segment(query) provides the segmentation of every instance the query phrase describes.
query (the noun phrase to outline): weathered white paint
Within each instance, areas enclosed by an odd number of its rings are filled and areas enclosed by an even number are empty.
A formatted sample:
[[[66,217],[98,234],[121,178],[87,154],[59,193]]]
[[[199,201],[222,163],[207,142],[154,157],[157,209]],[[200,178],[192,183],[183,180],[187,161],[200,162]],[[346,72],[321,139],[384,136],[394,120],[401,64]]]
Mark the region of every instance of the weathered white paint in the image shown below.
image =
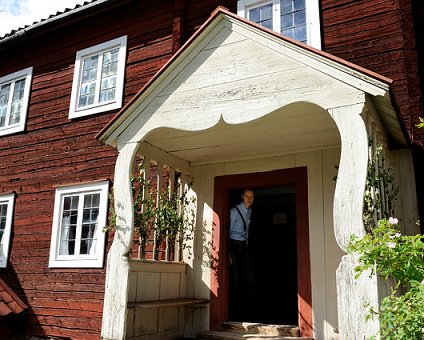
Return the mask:
[[[336,284],[335,272],[343,254],[337,244],[334,235],[332,209],[335,183],[333,179],[337,172],[335,166],[339,163],[340,148],[329,149],[268,157],[257,157],[256,159],[242,160],[194,166],[193,173],[195,180],[194,190],[198,193],[199,205],[199,215],[204,217],[202,222],[198,219],[196,241],[205,247],[209,247],[211,226],[213,218],[213,199],[214,177],[217,176],[265,171],[306,166],[308,173],[308,198],[310,229],[309,227],[310,238],[312,287],[312,298],[315,339],[337,339],[334,329],[338,327],[337,312],[337,305],[335,296]],[[192,275],[200,278],[193,281],[195,285],[193,289],[198,293],[209,294],[210,280],[210,269],[204,266],[200,261],[194,264],[193,270],[189,269],[188,278]],[[205,232],[200,232],[202,225],[208,226],[205,239]],[[277,268],[274,270],[283,270],[283,268]]]
[[[233,119],[224,115],[224,119],[230,123],[245,121],[244,115],[250,111],[250,120],[282,106],[283,101],[287,103],[287,98],[298,101],[311,97],[310,92],[317,92],[315,103],[323,107],[328,107],[328,100],[334,106],[345,105],[353,101],[355,90],[358,95],[364,91],[380,98],[381,105],[391,102],[387,92],[388,86],[366,75],[311,51],[303,49],[234,19],[222,16],[208,26],[193,44],[183,51],[179,56],[158,78],[147,90],[142,93],[101,138],[112,145],[120,138],[128,141],[131,134],[136,140],[140,140],[138,127],[144,126],[153,115],[161,120],[160,125],[153,124],[147,127],[149,131],[160,126],[196,130],[196,121],[200,119],[198,112],[207,108],[208,115],[203,116],[204,124],[210,126],[216,125],[221,113],[230,114]],[[246,105],[245,110],[240,111],[234,105],[234,101],[248,101],[250,105]],[[328,87],[328,92],[337,91],[332,97],[322,95],[321,90]],[[179,123],[169,119],[172,115],[179,117]],[[189,126],[174,125],[190,121]],[[281,99],[274,97],[277,93]]]
[[[391,151],[392,161],[391,165],[396,175],[397,183],[399,186],[399,192],[396,204],[396,216],[401,220],[400,225],[402,232],[408,235],[414,235],[420,233],[420,229],[416,223],[419,218],[416,191],[415,176],[412,155],[410,149],[404,149],[402,150],[397,150]]]
[[[346,250],[350,237],[354,235],[361,237],[366,233],[363,224],[363,195],[365,187],[368,159],[368,136],[365,123],[361,115],[365,109],[364,105],[334,108],[329,110],[339,129],[341,135],[342,149],[334,200],[334,227],[336,239],[341,249]],[[366,322],[366,317],[369,312],[368,304],[377,310],[379,301],[377,282],[375,276],[361,275],[359,279],[354,279],[354,267],[358,264],[353,256],[349,254],[342,257],[342,261],[337,270],[337,293],[339,324],[339,330],[342,339],[361,339],[377,334],[379,327],[378,317]]]
[[[336,182],[335,178],[338,173],[337,169],[340,158],[340,148],[336,148],[296,154],[296,166],[304,166],[308,168],[309,227],[311,260],[312,289],[314,317],[313,321],[314,335],[316,339],[339,339],[334,329],[338,328],[336,285],[335,273],[343,253],[337,244],[334,233],[333,224],[333,208],[334,194]]]
[[[340,132],[342,148],[334,201],[334,224],[336,239],[341,249],[346,250],[351,235],[363,236],[365,232],[362,219],[363,213],[363,195],[365,187],[368,159],[368,137],[365,125],[361,115],[364,108],[364,103],[352,106],[347,106],[330,109],[330,113],[337,125]]]
[[[327,340],[337,335],[328,328],[337,327],[336,315],[337,305],[325,292],[335,291],[334,273],[341,253],[336,244],[344,251],[351,234],[363,235],[362,202],[368,155],[368,141],[367,126],[362,116],[373,101],[379,115],[380,110],[391,117],[395,111],[391,107],[388,85],[344,64],[308,50],[241,22],[231,16],[219,15],[204,30],[119,117],[100,138],[107,143],[120,149],[115,176],[117,206],[120,217],[132,215],[130,184],[128,178],[137,143],[145,142],[140,149],[141,154],[150,147],[160,162],[170,159],[189,168],[196,179],[194,189],[198,206],[194,245],[195,253],[187,273],[187,294],[196,297],[208,297],[210,284],[210,269],[205,264],[205,250],[213,225],[213,193],[214,177],[220,175],[273,170],[306,165],[308,169],[309,210],[314,319],[315,335]],[[355,261],[347,254],[337,270],[340,338],[359,339],[365,334],[373,336],[377,322],[365,324],[363,305],[351,305],[351,299],[359,294],[373,304],[378,297],[377,284],[373,279],[354,281],[352,271]],[[119,340],[125,332],[125,315],[127,283],[113,283],[113,276],[128,279],[128,263],[121,268],[125,251],[129,247],[128,230],[118,229],[108,262],[107,284],[111,291],[105,297],[105,306],[119,306],[104,321],[103,330],[123,328],[123,332],[109,333]],[[329,182],[330,162],[339,158],[330,149],[340,146],[339,133],[341,137],[341,155],[333,206],[335,239],[331,236],[333,224],[328,212],[335,185],[323,185]],[[208,314],[202,311],[185,320],[187,326],[197,320],[202,327],[206,327]],[[391,136],[401,142],[396,121],[389,118],[384,122],[390,125]],[[135,317],[134,330],[139,321]],[[131,222],[126,227],[131,229]]]
[[[377,312],[379,309],[379,295],[377,277],[365,272],[355,280],[355,273],[354,269],[358,264],[357,259],[352,255],[344,255],[337,271],[336,277],[337,279],[337,295],[340,337],[342,339],[367,339],[375,335],[379,339],[378,333],[379,329],[379,322],[377,317],[366,322],[366,317],[369,313],[369,309],[372,308]]]
[[[128,298],[128,302],[133,303],[143,303],[143,302],[183,298],[187,297],[186,280],[187,265],[183,263],[157,262],[138,260],[130,260],[130,277]],[[127,339],[142,339],[149,338],[151,334],[156,334],[159,339],[161,335],[164,340],[170,333],[174,336],[178,335],[182,336],[184,331],[184,307],[176,305],[162,308],[148,308],[146,309],[134,307],[128,309]]]
[[[139,143],[129,143],[120,149],[115,168],[115,178],[119,180],[119,185],[114,185],[115,210],[117,214],[116,225],[116,229],[113,242],[108,255],[106,271],[106,278],[101,337],[106,340],[112,340],[125,339],[126,329],[127,305],[127,297],[129,286],[129,273],[128,254],[130,249],[133,231],[133,208],[130,178],[132,174],[132,166]]]

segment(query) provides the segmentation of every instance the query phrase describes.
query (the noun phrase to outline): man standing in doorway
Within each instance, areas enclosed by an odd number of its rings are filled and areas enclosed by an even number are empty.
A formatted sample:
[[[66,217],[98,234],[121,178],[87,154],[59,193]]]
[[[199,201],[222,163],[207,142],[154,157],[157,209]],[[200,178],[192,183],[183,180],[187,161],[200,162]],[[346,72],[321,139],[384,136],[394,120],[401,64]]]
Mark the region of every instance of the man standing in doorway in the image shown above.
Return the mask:
[[[251,208],[254,198],[254,192],[249,189],[245,189],[242,194],[242,201],[230,210],[230,235],[229,242],[230,264],[230,285],[231,289],[230,294],[231,298],[230,311],[230,318],[239,321],[253,321],[254,314],[253,305],[255,280],[248,251],[248,245],[249,227],[252,212]]]

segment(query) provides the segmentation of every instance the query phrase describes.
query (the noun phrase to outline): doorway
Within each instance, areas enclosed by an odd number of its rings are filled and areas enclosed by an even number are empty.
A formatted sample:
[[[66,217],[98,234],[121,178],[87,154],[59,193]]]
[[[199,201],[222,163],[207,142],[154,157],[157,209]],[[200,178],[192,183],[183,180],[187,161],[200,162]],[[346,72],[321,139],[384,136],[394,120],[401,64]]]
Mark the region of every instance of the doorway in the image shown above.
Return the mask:
[[[255,299],[251,301],[253,308],[251,308],[253,315],[249,315],[248,319],[255,322],[274,324],[286,324],[297,325],[298,310],[297,299],[297,256],[296,233],[296,195],[294,185],[286,185],[282,186],[262,187],[255,189],[255,197],[252,207],[252,215],[249,233],[249,254],[255,279]],[[238,203],[234,198],[240,190],[233,189],[231,193],[231,202]],[[230,290],[229,319],[231,319],[233,307]]]
[[[240,191],[247,186],[255,191],[252,220],[252,233],[248,240],[257,279],[258,300],[256,305],[258,313],[255,313],[256,322],[298,325],[302,336],[310,336],[312,332],[312,307],[309,240],[307,185],[307,169],[303,167],[289,169],[248,174],[221,176],[215,178],[214,207],[216,214],[214,221],[215,227],[212,235],[213,243],[213,256],[211,291],[211,329],[218,329],[223,321],[230,319],[231,307],[230,296],[228,240],[229,210],[233,204],[240,203]]]

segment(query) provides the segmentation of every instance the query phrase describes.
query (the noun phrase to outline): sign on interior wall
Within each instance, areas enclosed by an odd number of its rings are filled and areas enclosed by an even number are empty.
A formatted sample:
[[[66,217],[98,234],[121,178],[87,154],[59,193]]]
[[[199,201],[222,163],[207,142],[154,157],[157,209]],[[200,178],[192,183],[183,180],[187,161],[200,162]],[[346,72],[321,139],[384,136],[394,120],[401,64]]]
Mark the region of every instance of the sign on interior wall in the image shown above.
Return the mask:
[[[273,216],[273,224],[286,224],[287,222],[287,213],[274,213]]]

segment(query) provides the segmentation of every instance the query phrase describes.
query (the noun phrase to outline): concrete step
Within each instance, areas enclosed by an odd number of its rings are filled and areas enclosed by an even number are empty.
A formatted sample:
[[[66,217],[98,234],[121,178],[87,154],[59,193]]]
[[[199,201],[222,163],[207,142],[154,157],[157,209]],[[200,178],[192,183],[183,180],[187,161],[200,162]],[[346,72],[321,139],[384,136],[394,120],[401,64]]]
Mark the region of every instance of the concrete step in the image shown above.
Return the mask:
[[[245,340],[261,340],[265,339],[274,340],[313,340],[312,338],[300,337],[300,332],[298,326],[288,325],[275,325],[258,323],[236,322],[229,322],[231,321],[223,323],[220,331],[208,331],[202,332],[197,335],[197,340],[238,340],[236,339]]]
[[[242,322],[238,322],[226,321],[221,326],[221,330],[226,331],[242,333],[246,333],[267,335],[278,336],[287,336],[298,337],[300,334],[299,327],[292,325],[280,325],[257,323]]]
[[[208,331],[197,334],[197,340],[247,340],[245,339],[252,340],[298,340],[302,339],[303,340],[314,340],[311,338],[300,337],[284,336],[276,336],[263,334],[247,333],[243,333],[223,331]]]

